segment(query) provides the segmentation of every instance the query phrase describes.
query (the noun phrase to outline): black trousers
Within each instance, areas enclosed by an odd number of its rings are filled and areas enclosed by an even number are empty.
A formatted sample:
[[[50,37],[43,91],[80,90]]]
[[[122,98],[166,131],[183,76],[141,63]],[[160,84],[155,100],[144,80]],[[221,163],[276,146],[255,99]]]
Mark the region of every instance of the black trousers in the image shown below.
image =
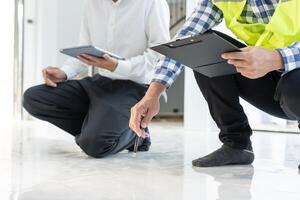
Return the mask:
[[[239,74],[213,78],[209,78],[199,73],[194,72],[195,77],[199,87],[203,94],[208,104],[211,115],[220,130],[219,139],[225,144],[232,147],[242,149],[247,148],[251,145],[250,136],[252,135],[252,131],[249,125],[248,120],[239,101],[239,96],[259,109],[274,116],[285,119],[294,120],[300,120],[300,69],[296,69],[282,76],[281,72],[274,71],[261,78],[252,80],[245,77]]]
[[[130,109],[143,97],[148,87],[130,81],[120,80],[114,80],[98,75],[80,80],[71,80],[58,84],[58,88],[54,88],[43,85],[36,86],[29,89],[24,93],[23,106],[30,114],[39,119],[47,121],[53,124],[74,136],[77,143],[86,154],[98,158],[117,153],[129,147],[134,144],[135,134],[129,128]]]

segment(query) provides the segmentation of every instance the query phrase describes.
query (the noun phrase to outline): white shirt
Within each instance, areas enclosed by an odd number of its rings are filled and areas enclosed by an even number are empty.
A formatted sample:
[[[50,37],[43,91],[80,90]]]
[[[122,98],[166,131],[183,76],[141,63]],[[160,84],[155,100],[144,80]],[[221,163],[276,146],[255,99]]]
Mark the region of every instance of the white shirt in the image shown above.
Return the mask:
[[[113,79],[131,80],[138,83],[145,84],[149,84],[154,74],[155,64],[159,58],[158,54],[147,48],[170,41],[169,30],[170,17],[168,3],[164,0],[118,0],[116,3],[111,0],[87,0],[85,9],[82,21],[79,45],[93,45],[109,51],[127,59],[124,61],[120,61],[115,71],[111,72],[103,69],[98,70],[101,75]],[[74,58],[69,58],[61,68],[66,74],[68,79],[72,79],[82,72],[88,69],[86,65]]]

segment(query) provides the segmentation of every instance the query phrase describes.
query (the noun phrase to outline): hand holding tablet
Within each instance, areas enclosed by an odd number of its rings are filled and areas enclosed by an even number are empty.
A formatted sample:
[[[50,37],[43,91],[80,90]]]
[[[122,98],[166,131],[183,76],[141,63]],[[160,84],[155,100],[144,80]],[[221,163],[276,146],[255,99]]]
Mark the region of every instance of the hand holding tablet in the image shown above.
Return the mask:
[[[102,49],[91,45],[86,45],[88,46],[82,46],[69,48],[61,49],[60,52],[66,55],[68,55],[72,57],[77,58],[82,55],[88,55],[101,58],[106,54],[113,58],[117,59],[118,60],[124,60],[126,59],[122,57],[115,54]]]
[[[78,59],[82,62],[90,66],[101,68],[109,71],[114,72],[118,66],[119,60],[125,60],[125,58],[123,58],[117,55],[97,47],[91,46],[83,46],[64,49],[60,50],[61,53],[65,54]]]

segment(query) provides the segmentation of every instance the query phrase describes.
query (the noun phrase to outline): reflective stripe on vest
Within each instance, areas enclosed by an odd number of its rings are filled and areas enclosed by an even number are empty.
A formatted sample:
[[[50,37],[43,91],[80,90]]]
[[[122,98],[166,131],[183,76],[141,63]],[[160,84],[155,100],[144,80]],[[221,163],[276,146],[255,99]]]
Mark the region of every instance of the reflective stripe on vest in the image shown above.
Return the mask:
[[[223,13],[226,25],[237,37],[245,42],[249,45],[254,46],[260,46],[272,49],[288,46],[297,41],[300,41],[300,0],[280,0],[273,15],[268,24],[259,23],[249,24],[243,23],[239,21],[241,14],[246,6],[247,0],[213,0],[214,3]]]

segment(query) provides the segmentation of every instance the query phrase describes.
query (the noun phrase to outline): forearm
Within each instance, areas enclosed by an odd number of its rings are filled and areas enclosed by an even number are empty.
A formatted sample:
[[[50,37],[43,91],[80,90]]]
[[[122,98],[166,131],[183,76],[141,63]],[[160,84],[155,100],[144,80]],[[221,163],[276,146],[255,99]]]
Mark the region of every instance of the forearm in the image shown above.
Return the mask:
[[[146,93],[145,97],[148,98],[160,98],[161,94],[166,91],[166,87],[162,84],[157,82],[152,82],[149,87],[147,92]]]

